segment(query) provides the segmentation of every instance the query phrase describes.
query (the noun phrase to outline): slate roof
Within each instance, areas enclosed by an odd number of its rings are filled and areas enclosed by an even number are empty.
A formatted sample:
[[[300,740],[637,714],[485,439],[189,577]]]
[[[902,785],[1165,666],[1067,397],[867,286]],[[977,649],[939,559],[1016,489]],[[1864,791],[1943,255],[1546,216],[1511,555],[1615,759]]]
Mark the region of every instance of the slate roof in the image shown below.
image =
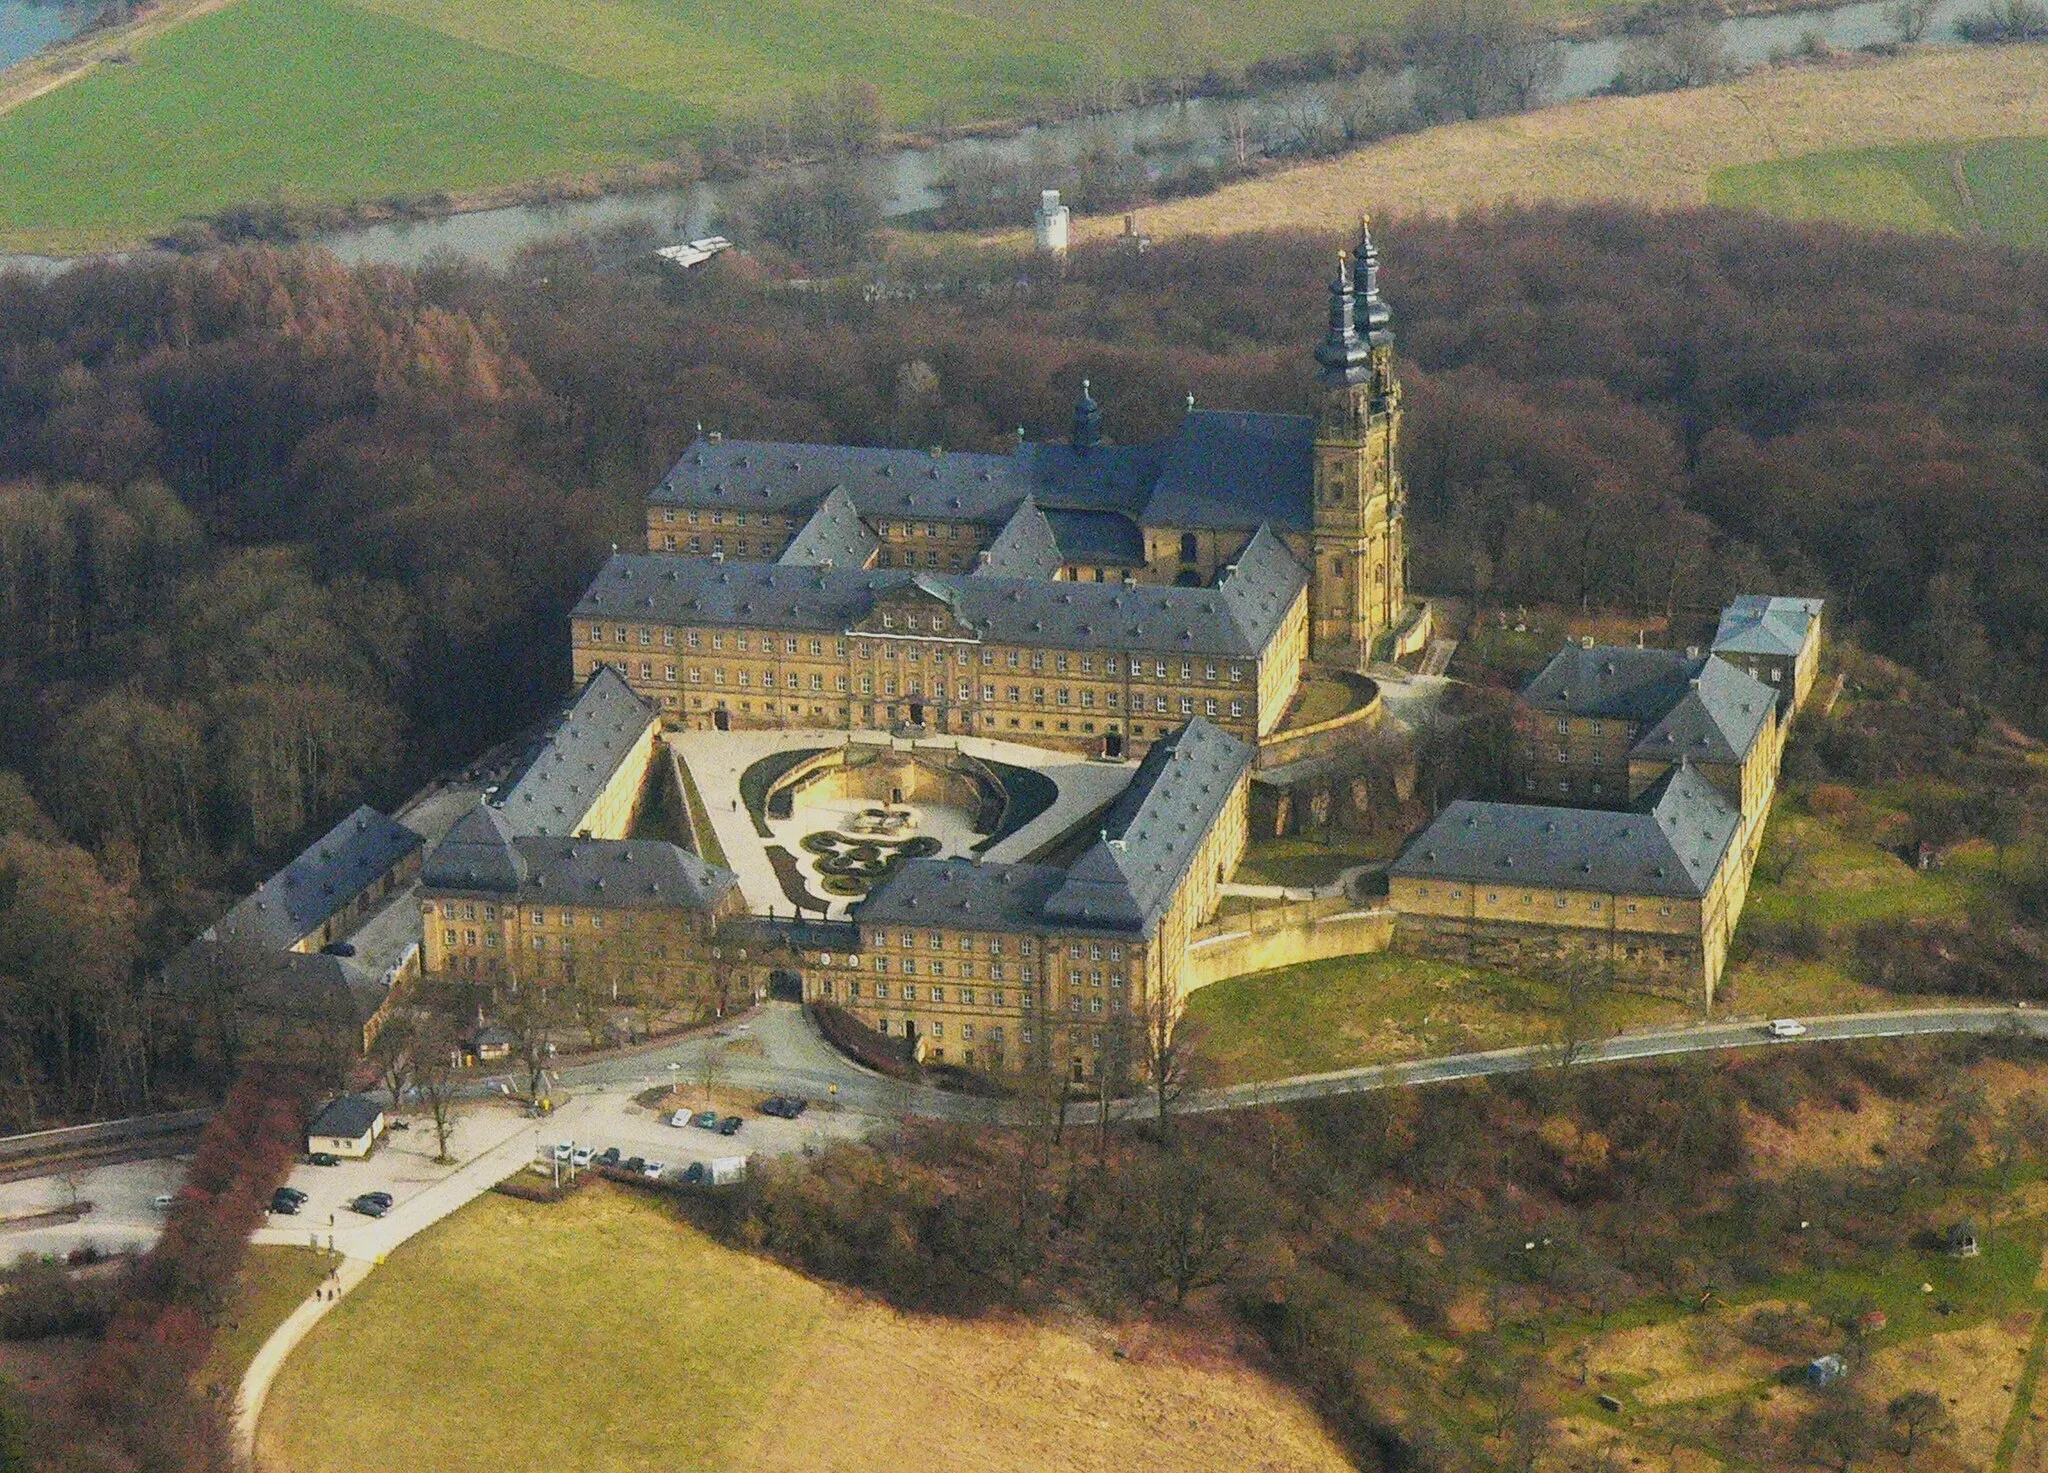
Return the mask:
[[[246,940],[282,950],[288,949],[316,930],[424,842],[420,834],[364,804],[228,911],[206,935]]]
[[[1312,529],[1314,421],[1306,416],[1197,411],[1188,414],[1167,446],[1157,482],[1140,516],[1147,526],[1253,529],[1265,521],[1292,532]]]
[[[979,863],[963,858],[909,860],[853,909],[854,919],[861,925],[951,926],[956,928],[997,931],[1046,930],[1046,901],[1066,880],[1066,871],[1049,865]]]
[[[337,1098],[326,1105],[308,1127],[307,1136],[347,1139],[357,1139],[368,1133],[383,1114],[383,1108],[367,1097],[360,1095],[349,1095]]]
[[[777,560],[781,564],[865,568],[880,546],[879,541],[861,519],[852,499],[843,488],[833,488]]]
[[[1712,646],[1714,653],[1751,654],[1789,657],[1799,655],[1823,611],[1823,599],[1741,594],[1723,610]]]
[[[1142,567],[1146,561],[1143,532],[1127,515],[1112,510],[1054,509],[1043,514],[1056,544],[1058,560],[1062,563],[1095,566]]]
[[[1067,870],[1044,865],[979,863],[958,859],[908,861],[854,909],[854,919],[861,925],[904,924],[998,930],[1075,931],[1151,935],[1240,777],[1252,765],[1253,749],[1198,717],[1169,738],[1154,744],[1127,787],[1105,812],[1098,840]]]
[[[1558,889],[1698,899],[1706,893],[1740,825],[1739,816],[1715,787],[1682,762],[1646,793],[1637,811],[1624,812],[1459,800],[1450,805],[1394,862],[1389,873],[1396,878],[1460,880]]]
[[[947,603],[964,625],[984,640],[1029,646],[1255,657],[1269,644],[1307,576],[1276,538],[1211,589],[1086,583],[889,570],[819,569],[670,557],[658,554],[616,554],[606,563],[575,608],[575,618],[642,618],[655,622],[845,633],[872,611],[878,599],[918,588]]]
[[[843,491],[869,524],[893,518],[1000,523],[1029,495],[1047,512],[1057,509],[1117,511],[1148,525],[1253,529],[1264,521],[1288,531],[1311,529],[1314,423],[1305,416],[1191,410],[1166,441],[1138,446],[1025,443],[1009,455],[701,439],[691,446],[649,495],[650,504],[770,512],[805,518],[835,489]]]
[[[357,961],[324,954],[280,950],[247,938],[222,939],[210,933],[195,940],[166,963],[164,979],[169,995],[186,1000],[231,998],[236,1012],[310,1021],[326,1020],[360,1026],[376,1013],[388,994],[378,975]]]
[[[1660,719],[1683,695],[1705,659],[1675,650],[1566,644],[1522,690],[1520,699],[1530,706],[1547,712],[1649,723]]]
[[[599,666],[527,760],[523,770],[492,800],[516,834],[571,834],[604,790],[657,714],[654,705],[640,697],[611,666]]]
[[[1775,693],[1762,682],[1715,656],[1704,660],[1675,705],[1639,736],[1629,752],[1632,757],[1739,764],[1749,753],[1778,701]]]
[[[1150,748],[1130,784],[1105,812],[1099,840],[1070,867],[1065,884],[1046,903],[1048,917],[1152,932],[1192,863],[1198,847],[1217,822],[1238,780],[1253,764],[1254,749],[1198,717]]]
[[[1028,496],[1019,506],[979,559],[972,576],[1052,580],[1061,565],[1061,551],[1049,520]]]
[[[678,906],[710,911],[738,883],[735,875],[665,841],[596,839],[516,834],[489,807],[480,807],[461,820],[427,860],[422,881],[426,890],[516,897],[519,903],[538,900],[614,908],[658,908]]]

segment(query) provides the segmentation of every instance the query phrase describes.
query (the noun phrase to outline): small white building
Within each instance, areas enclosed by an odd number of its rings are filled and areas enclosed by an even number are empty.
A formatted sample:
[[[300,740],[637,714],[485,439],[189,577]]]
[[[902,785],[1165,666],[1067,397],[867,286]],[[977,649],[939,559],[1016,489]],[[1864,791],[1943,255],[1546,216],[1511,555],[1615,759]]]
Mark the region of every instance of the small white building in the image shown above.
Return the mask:
[[[324,1153],[344,1158],[358,1159],[368,1156],[387,1125],[383,1109],[366,1096],[351,1095],[337,1098],[323,1108],[308,1129],[308,1153]]]
[[[1042,190],[1040,206],[1035,217],[1035,238],[1037,251],[1044,254],[1065,255],[1068,249],[1070,210],[1061,203],[1058,189]]]

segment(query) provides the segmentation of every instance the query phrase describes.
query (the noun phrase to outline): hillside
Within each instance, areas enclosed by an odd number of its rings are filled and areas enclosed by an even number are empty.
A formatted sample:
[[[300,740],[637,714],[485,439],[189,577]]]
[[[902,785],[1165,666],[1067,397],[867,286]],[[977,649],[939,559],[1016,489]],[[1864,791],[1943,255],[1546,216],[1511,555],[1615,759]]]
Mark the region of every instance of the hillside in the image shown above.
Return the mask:
[[[1831,150],[2048,135],[2048,47],[1942,49],[1900,59],[1769,71],[1723,86],[1643,97],[1591,99],[1534,112],[1405,135],[1326,163],[1310,164],[1144,212],[1145,227],[1155,236],[1226,233],[1269,228],[1342,229],[1363,210],[1448,213],[1513,200],[1577,201],[1610,198],[1668,207],[1707,203],[1718,171]],[[1083,237],[1115,234],[1121,219],[1098,219],[1077,227]],[[1864,223],[1900,223],[1881,212]]]
[[[991,1316],[974,1322],[903,1314],[713,1243],[649,1199],[603,1189],[545,1208],[490,1195],[401,1249],[323,1323],[287,1363],[262,1420],[257,1451],[265,1467],[311,1473],[570,1467],[590,1473],[668,1467],[897,1473],[930,1470],[1194,1468],[1337,1470],[1350,1465],[1301,1400],[1196,1335]]]
[[[1848,223],[1954,234],[1983,234],[2035,249],[2048,244],[2048,138],[2011,138],[1816,153],[1773,163],[1746,165],[1721,171],[1710,183],[1709,198],[1716,203],[1794,218],[1839,220]]]

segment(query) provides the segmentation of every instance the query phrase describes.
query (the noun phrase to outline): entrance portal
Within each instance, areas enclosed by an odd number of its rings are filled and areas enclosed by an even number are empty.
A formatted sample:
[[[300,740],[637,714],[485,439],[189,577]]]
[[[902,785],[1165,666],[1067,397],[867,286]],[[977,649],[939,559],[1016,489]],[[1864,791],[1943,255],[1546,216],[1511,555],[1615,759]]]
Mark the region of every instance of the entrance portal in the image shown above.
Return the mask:
[[[910,702],[909,707],[909,724],[913,726],[922,726],[924,722],[924,705],[920,702]]]
[[[730,712],[722,705],[714,710],[713,715],[714,729],[720,732],[726,732],[730,730]]]
[[[784,969],[771,971],[768,981],[768,993],[772,1001],[803,1002],[803,981],[800,973]]]
[[[1106,733],[1103,739],[1103,757],[1110,759],[1121,759],[1124,751],[1124,739],[1121,733],[1117,732]]]

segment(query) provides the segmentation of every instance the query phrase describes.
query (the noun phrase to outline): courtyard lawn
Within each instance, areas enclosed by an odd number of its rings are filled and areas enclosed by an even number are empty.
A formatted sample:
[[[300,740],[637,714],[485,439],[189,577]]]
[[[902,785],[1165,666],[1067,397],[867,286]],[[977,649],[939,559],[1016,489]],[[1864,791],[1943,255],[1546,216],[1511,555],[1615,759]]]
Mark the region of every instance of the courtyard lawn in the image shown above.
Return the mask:
[[[0,118],[0,245],[21,249],[77,250],[121,245],[238,203],[270,200],[336,202],[507,185],[542,175],[588,174],[663,155],[671,138],[702,117],[676,101],[498,51],[333,0],[242,0],[137,46],[130,65],[106,65]]]
[[[1708,191],[1712,202],[1789,217],[1832,219],[1858,225],[1944,233],[1989,235],[2032,250],[2048,244],[2048,138],[2035,137],[1830,151],[1725,170],[1715,176]]]
[[[202,1391],[219,1385],[231,1397],[259,1348],[275,1329],[324,1281],[333,1260],[308,1248],[251,1245],[234,1295],[221,1318],[210,1352],[195,1379]]]
[[[1326,842],[1301,836],[1258,841],[1248,845],[1243,860],[1231,878],[1236,883],[1310,887],[1331,883],[1348,868],[1388,860],[1399,846],[1399,835],[1378,839],[1334,832]]]
[[[1289,1392],[1242,1366],[1157,1352],[1116,1359],[1109,1345],[1139,1332],[1126,1325],[1100,1343],[1068,1329],[992,1317],[974,1323],[908,1317],[818,1284],[767,1260],[725,1249],[677,1221],[660,1200],[601,1186],[547,1207],[489,1194],[402,1247],[315,1329],[282,1369],[258,1429],[258,1462],[297,1473],[494,1473],[535,1467],[606,1473],[660,1469],[898,1473],[1157,1467],[1335,1470],[1350,1466],[1305,1406]],[[911,1435],[898,1415],[908,1396],[916,1409]]]
[[[1190,995],[1189,1012],[1204,1027],[1202,1051],[1224,1083],[1277,1078],[1408,1059],[1547,1041],[1557,1029],[1561,994],[1555,985],[1451,963],[1383,953],[1307,963],[1211,984]],[[1598,999],[1591,1008],[1591,1034],[1688,1020],[1693,1010],[1677,1001],[1615,991]]]

